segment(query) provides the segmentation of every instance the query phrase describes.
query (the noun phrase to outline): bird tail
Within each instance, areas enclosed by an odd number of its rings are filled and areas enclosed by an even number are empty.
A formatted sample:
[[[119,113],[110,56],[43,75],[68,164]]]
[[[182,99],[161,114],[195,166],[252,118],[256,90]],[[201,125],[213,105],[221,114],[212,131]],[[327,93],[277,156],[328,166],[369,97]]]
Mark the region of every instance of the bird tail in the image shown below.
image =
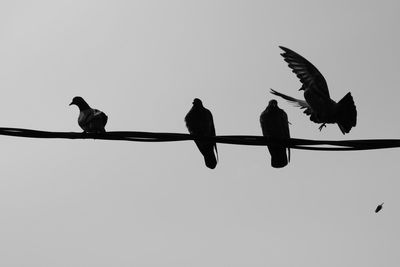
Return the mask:
[[[286,147],[282,146],[269,145],[268,148],[269,151],[271,156],[271,166],[275,168],[282,168],[286,166],[288,164],[289,160],[289,159],[286,153]],[[290,156],[290,149],[289,151],[289,158]]]
[[[336,118],[337,116],[337,123],[339,127],[343,134],[349,133],[352,127],[355,127],[356,125],[357,112],[355,104],[350,92],[349,92],[338,102],[337,111]]]
[[[203,142],[195,141],[197,146],[202,154],[204,158],[205,164],[208,168],[213,169],[216,167],[218,161],[215,153],[214,152],[214,148],[217,154],[216,144],[211,142],[212,143],[208,142],[204,143],[204,140]]]
[[[216,167],[217,163],[217,158],[215,156],[214,152],[212,152],[210,153],[202,155],[204,156],[205,163],[208,168],[213,169]]]

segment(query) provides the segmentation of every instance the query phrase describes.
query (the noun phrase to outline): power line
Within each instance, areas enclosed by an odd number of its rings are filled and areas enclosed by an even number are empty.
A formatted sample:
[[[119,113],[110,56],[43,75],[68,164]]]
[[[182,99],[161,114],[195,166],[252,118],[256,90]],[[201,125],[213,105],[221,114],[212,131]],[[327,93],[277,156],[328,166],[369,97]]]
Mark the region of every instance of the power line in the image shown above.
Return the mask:
[[[242,135],[228,135],[212,137],[201,137],[188,134],[176,133],[152,132],[128,131],[112,131],[104,133],[88,133],[66,132],[54,132],[28,129],[0,127],[0,135],[29,138],[62,139],[89,139],[110,140],[123,141],[146,142],[171,142],[193,140],[197,139],[208,140],[214,140],[219,143],[238,145],[259,146],[265,146],[269,144],[280,144],[294,149],[328,151],[345,151],[368,150],[395,148],[400,147],[400,139],[377,139],[355,140],[313,140],[293,138],[286,140],[267,138],[262,136]]]

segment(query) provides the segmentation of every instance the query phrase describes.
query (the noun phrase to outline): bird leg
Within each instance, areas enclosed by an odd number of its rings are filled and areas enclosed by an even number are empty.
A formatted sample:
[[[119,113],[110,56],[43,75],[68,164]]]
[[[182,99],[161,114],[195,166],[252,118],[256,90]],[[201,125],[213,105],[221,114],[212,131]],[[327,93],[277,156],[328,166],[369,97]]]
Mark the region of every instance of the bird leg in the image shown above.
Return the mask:
[[[323,123],[319,128],[320,132],[322,129],[322,128],[326,127],[326,123]]]

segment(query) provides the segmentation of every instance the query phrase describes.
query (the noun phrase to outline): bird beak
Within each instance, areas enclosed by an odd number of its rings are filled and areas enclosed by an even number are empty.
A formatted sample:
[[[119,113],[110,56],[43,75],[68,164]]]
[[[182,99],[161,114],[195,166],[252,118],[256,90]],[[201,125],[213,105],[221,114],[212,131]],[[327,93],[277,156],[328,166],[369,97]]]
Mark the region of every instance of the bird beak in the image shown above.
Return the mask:
[[[72,102],[68,105],[70,106],[76,103]]]

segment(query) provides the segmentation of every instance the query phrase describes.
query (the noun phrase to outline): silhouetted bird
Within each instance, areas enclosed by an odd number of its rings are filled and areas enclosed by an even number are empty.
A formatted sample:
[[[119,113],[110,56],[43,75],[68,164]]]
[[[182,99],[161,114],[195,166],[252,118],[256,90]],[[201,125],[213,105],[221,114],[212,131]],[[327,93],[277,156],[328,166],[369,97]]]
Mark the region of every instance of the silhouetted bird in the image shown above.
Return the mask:
[[[210,111],[204,107],[201,100],[197,98],[195,98],[191,109],[185,117],[186,125],[191,135],[200,136],[216,136],[213,117]],[[205,163],[208,168],[213,169],[216,167],[218,154],[217,149],[216,142],[207,140],[195,140],[196,145],[204,157]],[[215,148],[215,153],[213,152]]]
[[[375,212],[376,213],[377,213],[383,208],[383,204],[385,203],[382,203],[376,207]]]
[[[349,133],[352,127],[356,126],[357,111],[352,97],[349,91],[338,103],[337,103],[330,98],[327,84],[323,76],[316,67],[303,57],[290,49],[280,46],[280,48],[285,52],[281,54],[288,65],[300,80],[303,86],[298,90],[303,90],[305,101],[288,96],[271,89],[271,93],[281,97],[293,103],[302,109],[305,109],[304,113],[310,116],[310,120],[316,123],[323,123],[319,128],[321,130],[328,123],[337,123],[340,129],[343,134]]]
[[[284,140],[290,138],[288,117],[285,111],[279,108],[277,104],[277,101],[273,99],[269,101],[269,103],[265,110],[262,113],[260,117],[260,122],[263,134],[263,136],[278,140],[280,139]],[[290,160],[290,148],[286,148],[284,145],[272,144],[268,145],[268,149],[271,155],[271,166],[275,168],[281,168],[286,166]],[[286,150],[288,150],[288,155],[287,157]]]
[[[77,96],[73,98],[73,99],[70,105],[77,105],[80,111],[78,119],[78,123],[81,128],[87,133],[100,133],[105,132],[105,126],[107,122],[108,118],[106,114],[101,111],[96,109],[92,109],[82,97]]]

